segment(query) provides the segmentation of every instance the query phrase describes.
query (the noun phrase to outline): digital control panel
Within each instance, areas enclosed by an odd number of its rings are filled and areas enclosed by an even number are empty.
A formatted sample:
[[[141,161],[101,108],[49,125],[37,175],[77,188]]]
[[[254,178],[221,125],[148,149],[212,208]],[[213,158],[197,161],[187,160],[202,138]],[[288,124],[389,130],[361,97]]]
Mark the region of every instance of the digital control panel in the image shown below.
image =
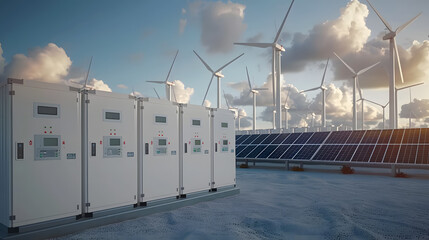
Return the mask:
[[[61,136],[57,135],[35,135],[34,138],[35,156],[35,160],[60,160],[61,158]]]
[[[192,153],[195,154],[200,153],[202,152],[202,148],[201,139],[192,139],[191,143],[192,149]]]
[[[104,136],[103,139],[103,157],[105,158],[109,158],[122,157],[122,137],[118,136],[113,136],[115,137],[109,136]]]
[[[153,146],[154,150],[154,155],[166,155],[167,153],[167,138],[154,138]]]
[[[221,140],[222,145],[221,143],[222,149],[221,147],[222,152],[228,152],[229,148],[228,140],[223,139],[224,140]]]

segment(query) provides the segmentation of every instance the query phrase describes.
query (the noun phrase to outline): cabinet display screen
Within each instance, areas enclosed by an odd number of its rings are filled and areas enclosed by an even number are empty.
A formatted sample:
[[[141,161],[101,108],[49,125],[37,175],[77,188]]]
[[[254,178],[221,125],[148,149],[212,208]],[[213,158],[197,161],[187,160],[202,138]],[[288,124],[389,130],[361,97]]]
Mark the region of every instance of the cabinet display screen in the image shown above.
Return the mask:
[[[226,123],[222,122],[221,125],[222,128],[228,128],[228,123]]]
[[[52,146],[56,146],[54,147],[58,146],[58,138],[44,138],[43,141],[44,146],[48,146],[48,147]]]
[[[110,146],[120,146],[120,139],[118,138],[114,138],[110,139]]]
[[[155,116],[155,122],[158,123],[166,123],[167,122],[167,118],[162,116]]]
[[[56,107],[41,106],[37,106],[37,114],[44,115],[57,116],[58,114],[58,108]]]
[[[223,140],[223,145],[228,145],[228,140]]]
[[[192,120],[192,125],[196,126],[200,126],[201,123],[200,120]]]
[[[160,146],[165,146],[166,144],[166,139],[159,139],[158,144]]]
[[[110,120],[120,120],[120,113],[118,112],[105,112],[105,119]]]
[[[201,140],[195,140],[195,145],[198,145],[196,146],[201,145]]]

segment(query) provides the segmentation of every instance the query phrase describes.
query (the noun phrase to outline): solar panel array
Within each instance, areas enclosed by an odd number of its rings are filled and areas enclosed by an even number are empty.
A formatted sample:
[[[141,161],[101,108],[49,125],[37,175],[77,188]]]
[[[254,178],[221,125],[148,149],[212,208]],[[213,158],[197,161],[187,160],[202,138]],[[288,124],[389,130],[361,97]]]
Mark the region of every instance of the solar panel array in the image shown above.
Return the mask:
[[[422,128],[418,129],[368,130],[321,132],[286,133],[243,135],[236,135],[236,159],[249,160],[255,159],[262,160],[275,160],[320,161],[364,163],[420,165],[425,165],[429,164],[429,128]]]

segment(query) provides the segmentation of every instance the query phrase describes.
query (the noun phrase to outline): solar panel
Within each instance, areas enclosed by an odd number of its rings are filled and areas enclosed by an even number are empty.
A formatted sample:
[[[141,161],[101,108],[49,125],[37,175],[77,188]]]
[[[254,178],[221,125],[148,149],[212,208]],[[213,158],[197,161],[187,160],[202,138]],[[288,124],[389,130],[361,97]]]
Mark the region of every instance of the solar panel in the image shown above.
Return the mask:
[[[377,162],[381,163],[382,162],[388,145],[376,145],[376,146],[371,157],[370,162]]]
[[[350,160],[354,153],[358,145],[344,145],[340,152],[337,156],[335,160],[336,161],[350,161]]]
[[[291,134],[287,133],[285,134],[279,134],[277,138],[271,143],[273,144],[280,144]]]
[[[361,144],[373,144],[377,143],[377,141],[381,132],[381,130],[367,130],[361,142]]]
[[[236,141],[236,145],[238,145],[242,144],[245,140],[251,136],[253,135],[241,135],[243,136]]]
[[[353,131],[339,131],[337,132],[332,132],[329,136],[325,143],[326,144],[344,144],[349,137],[352,132]]]
[[[320,145],[304,145],[300,150],[294,157],[293,159],[311,160],[311,158],[314,154],[319,148]]]
[[[324,160],[333,161],[340,151],[342,147],[342,145],[322,145],[322,146],[320,149],[313,158],[313,160]]]
[[[237,142],[239,138],[243,137],[245,135],[236,135],[235,138],[236,143]]]
[[[421,130],[419,142],[421,144],[429,144],[429,128],[422,128]]]
[[[243,149],[247,146],[239,146],[237,147],[236,148],[236,157]]]
[[[393,130],[382,130],[382,133],[381,133],[379,138],[377,144],[388,144],[390,140]]]
[[[264,140],[261,144],[271,144],[273,140],[277,138],[279,134],[271,134],[265,139]]]
[[[404,133],[404,129],[395,129],[393,132],[392,136],[390,140],[389,144],[399,144],[403,141],[402,140]]]
[[[360,145],[357,149],[351,161],[358,162],[368,162],[370,158],[375,146],[373,145]]]
[[[249,144],[254,141],[258,136],[259,138],[259,135],[257,134],[255,135],[250,135],[250,137],[246,139],[246,140],[241,143],[243,144]]]
[[[243,157],[247,156],[253,149],[254,151],[255,145],[248,145],[248,146],[244,148],[246,149],[244,149],[237,155],[236,156],[236,157],[241,158],[245,158]]]
[[[314,133],[312,132],[305,132],[303,133],[302,133],[300,137],[293,143],[295,144],[305,144],[308,140]]]
[[[361,130],[359,131],[353,131],[349,138],[348,139],[346,143],[349,144],[359,144],[362,138],[365,133],[365,131]]]
[[[316,132],[316,134],[315,132],[309,140],[308,140],[306,144],[322,144],[326,138],[329,134],[329,132]]]
[[[300,133],[293,133],[289,135],[282,143],[283,144],[290,144],[294,143],[297,138],[300,138],[298,137],[302,134]]]
[[[414,164],[416,160],[417,147],[419,147],[416,145],[402,145],[399,152],[397,160],[397,163]]]
[[[256,145],[261,144],[263,140],[267,137],[268,137],[269,134],[262,134],[258,136],[251,144],[255,144]]]
[[[277,145],[268,145],[257,157],[257,158],[261,158],[265,159],[266,158],[271,154],[272,154],[274,150],[279,146]]]
[[[420,133],[420,129],[405,129],[405,132],[403,137],[402,144],[417,144],[419,141]]]
[[[396,160],[400,146],[401,145],[389,145],[386,152],[383,162],[384,163],[395,163],[396,161]]]
[[[301,148],[304,145],[291,145],[291,146],[281,157],[281,159],[292,159]]]
[[[254,158],[260,154],[267,146],[265,145],[260,145],[256,147],[246,156],[243,158]]]
[[[287,150],[291,145],[279,145],[277,149],[273,152],[269,156],[268,158],[273,159],[277,159],[281,157]]]
[[[419,145],[418,148],[416,159],[416,164],[429,164],[429,145]]]

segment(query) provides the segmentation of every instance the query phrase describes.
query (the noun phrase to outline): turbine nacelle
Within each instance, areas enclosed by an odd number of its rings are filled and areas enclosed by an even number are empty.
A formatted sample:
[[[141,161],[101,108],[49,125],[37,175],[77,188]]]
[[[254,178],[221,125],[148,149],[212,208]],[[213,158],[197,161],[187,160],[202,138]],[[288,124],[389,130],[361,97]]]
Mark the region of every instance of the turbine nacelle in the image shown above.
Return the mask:
[[[213,74],[215,75],[214,76],[221,78],[224,78],[224,76],[221,72],[217,72]]]
[[[383,35],[383,40],[389,40],[395,38],[397,34],[396,31],[394,33],[393,31],[388,33],[384,36]]]
[[[277,43],[273,43],[273,48],[274,48],[278,51],[284,52],[285,50],[285,48],[281,45]]]

